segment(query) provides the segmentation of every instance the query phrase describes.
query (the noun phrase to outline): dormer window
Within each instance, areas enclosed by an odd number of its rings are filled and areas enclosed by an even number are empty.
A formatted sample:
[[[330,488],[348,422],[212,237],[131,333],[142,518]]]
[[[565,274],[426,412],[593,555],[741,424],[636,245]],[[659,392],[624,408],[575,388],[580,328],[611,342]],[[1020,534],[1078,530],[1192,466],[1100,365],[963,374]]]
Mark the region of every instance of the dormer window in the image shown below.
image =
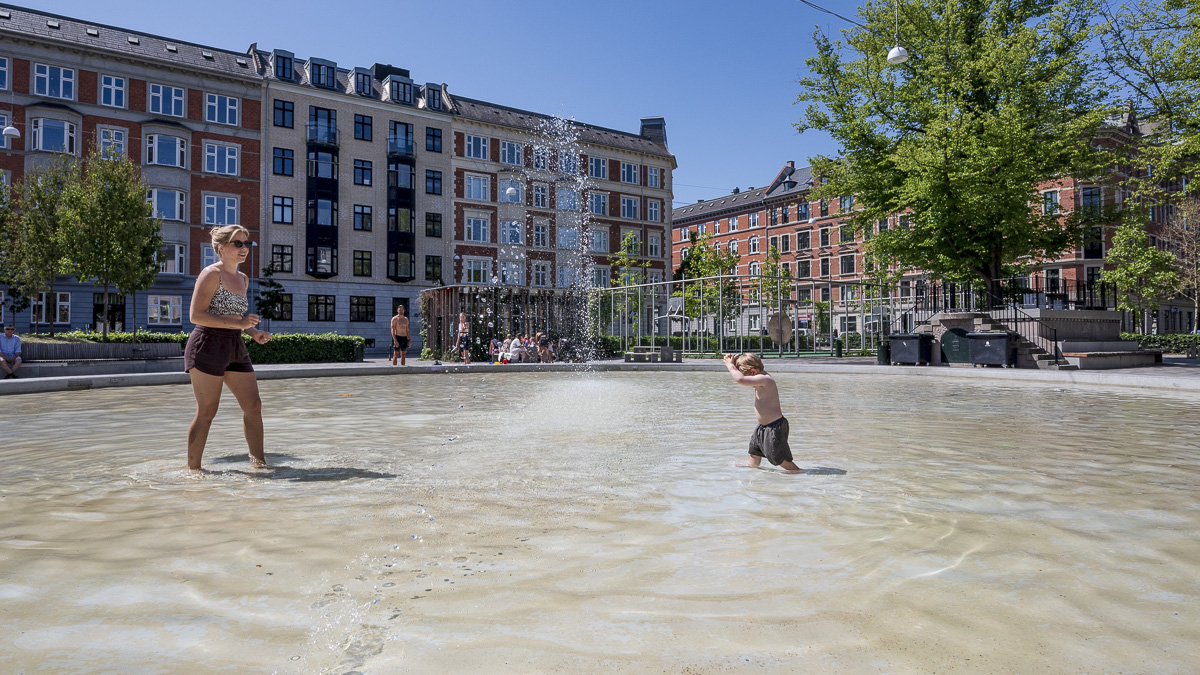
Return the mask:
[[[331,62],[320,62],[314,59],[310,59],[309,64],[309,75],[310,83],[314,86],[326,88],[336,88],[336,65]]]
[[[373,78],[369,72],[356,69],[354,77],[355,79],[355,92],[361,96],[370,96],[374,95]]]
[[[427,85],[426,90],[426,104],[427,108],[435,110],[441,110],[442,108],[441,90],[431,85]]]
[[[387,86],[390,99],[394,102],[408,105],[412,105],[413,101],[413,86],[411,81],[407,81],[394,76],[387,77]]]
[[[273,54],[274,75],[278,79],[290,81],[293,80],[293,55],[288,53],[277,50]]]

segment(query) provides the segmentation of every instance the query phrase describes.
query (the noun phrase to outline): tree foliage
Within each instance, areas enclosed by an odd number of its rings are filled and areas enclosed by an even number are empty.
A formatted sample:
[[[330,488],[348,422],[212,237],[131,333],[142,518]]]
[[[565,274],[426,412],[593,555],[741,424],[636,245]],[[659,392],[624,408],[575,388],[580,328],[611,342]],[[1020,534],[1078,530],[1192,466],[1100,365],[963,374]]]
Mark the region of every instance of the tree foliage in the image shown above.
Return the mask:
[[[740,260],[740,256],[720,247],[719,243],[713,242],[710,234],[698,235],[693,232],[690,238],[690,246],[674,276],[677,281],[684,281],[672,295],[684,298],[684,314],[694,319],[705,315],[710,318],[721,317],[727,320],[740,316],[742,309],[742,297],[737,281],[733,275]]]
[[[79,184],[79,162],[71,155],[57,154],[43,160],[26,171],[23,179],[16,188],[19,216],[13,226],[12,238],[6,240],[6,262],[12,265],[12,277],[16,289],[24,296],[32,298],[45,292],[47,300],[45,311],[50,322],[50,334],[54,335],[54,317],[49,316],[54,306],[54,281],[63,271],[69,248],[67,233],[70,223],[69,193]]]
[[[273,261],[262,269],[261,277],[258,282],[258,292],[255,299],[255,305],[258,315],[267,321],[267,329],[270,330],[270,321],[282,319],[283,315],[283,307],[287,299],[284,293],[284,286],[272,278],[277,271]]]
[[[1168,218],[1161,232],[1162,239],[1167,243],[1168,251],[1173,257],[1173,266],[1175,273],[1175,282],[1173,292],[1193,302],[1193,324],[1189,329],[1194,331],[1200,328],[1200,198],[1192,197],[1185,200],[1176,207]]]
[[[1067,176],[1094,178],[1106,167],[1103,154],[1093,145],[1106,114],[1087,51],[1094,8],[1092,0],[960,0],[870,0],[859,13],[865,27],[846,30],[840,42],[816,32],[817,55],[808,60],[810,74],[801,81],[800,100],[809,104],[798,128],[828,131],[841,146],[840,157],[812,157],[818,199],[855,195],[861,208],[844,215],[860,233],[893,214],[911,211],[911,228],[884,230],[867,245],[875,256],[950,279],[987,281],[1008,276],[1017,266],[1056,256],[1079,240],[1086,217],[1079,210],[1070,218],[1040,209],[1039,184]],[[897,1],[899,8],[899,35],[912,57],[903,67],[888,66],[885,56],[893,41]]]
[[[1150,245],[1144,222],[1132,217],[1118,228],[1107,256],[1109,262],[1114,268],[1102,271],[1102,281],[1115,284],[1119,292],[1117,308],[1133,311],[1137,322],[1142,325],[1146,311],[1158,310],[1160,301],[1172,293],[1177,278],[1173,268],[1173,255]],[[1140,325],[1142,332],[1146,332],[1146,326]]]

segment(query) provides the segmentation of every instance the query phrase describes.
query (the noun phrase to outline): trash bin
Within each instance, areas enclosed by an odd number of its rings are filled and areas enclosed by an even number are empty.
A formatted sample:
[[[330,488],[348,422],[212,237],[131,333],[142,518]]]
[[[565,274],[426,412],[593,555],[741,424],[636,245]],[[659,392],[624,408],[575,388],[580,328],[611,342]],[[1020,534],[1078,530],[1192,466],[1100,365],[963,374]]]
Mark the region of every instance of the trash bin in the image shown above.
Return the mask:
[[[932,335],[926,334],[893,334],[889,336],[890,346],[890,358],[893,363],[904,364],[927,364],[931,362],[932,346]]]
[[[1016,355],[1015,342],[1010,339],[1010,334],[1005,332],[981,332],[967,334],[970,362],[975,365],[998,365],[1007,367],[1015,365]]]
[[[951,328],[942,334],[940,340],[942,363],[971,363],[969,345],[968,331],[961,328]]]
[[[836,358],[841,358],[843,355],[843,344],[841,338],[839,338],[834,341],[835,354],[834,354]]]
[[[887,339],[881,339],[878,346],[877,353],[877,365],[890,365],[890,341]]]

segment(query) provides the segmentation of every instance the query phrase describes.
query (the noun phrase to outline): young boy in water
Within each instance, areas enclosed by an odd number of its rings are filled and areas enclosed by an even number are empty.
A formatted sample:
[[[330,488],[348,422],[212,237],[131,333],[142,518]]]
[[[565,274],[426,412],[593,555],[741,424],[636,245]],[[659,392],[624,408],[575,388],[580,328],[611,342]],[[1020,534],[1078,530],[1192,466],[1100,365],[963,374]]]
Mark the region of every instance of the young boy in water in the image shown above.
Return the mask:
[[[748,464],[737,466],[758,467],[763,456],[773,465],[782,467],[789,473],[804,473],[794,462],[788,442],[789,422],[782,414],[777,386],[773,378],[765,372],[764,364],[758,355],[745,353],[740,355],[724,354],[724,362],[736,383],[755,388],[755,409],[758,425],[750,439]]]

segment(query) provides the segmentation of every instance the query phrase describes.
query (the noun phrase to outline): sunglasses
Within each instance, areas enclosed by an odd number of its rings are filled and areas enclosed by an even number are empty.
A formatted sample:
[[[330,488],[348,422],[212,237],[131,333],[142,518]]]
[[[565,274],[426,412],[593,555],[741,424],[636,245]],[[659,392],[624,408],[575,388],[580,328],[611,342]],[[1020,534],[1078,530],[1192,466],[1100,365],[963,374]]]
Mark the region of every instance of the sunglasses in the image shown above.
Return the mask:
[[[248,240],[230,240],[229,244],[237,248],[248,248],[252,245]]]

